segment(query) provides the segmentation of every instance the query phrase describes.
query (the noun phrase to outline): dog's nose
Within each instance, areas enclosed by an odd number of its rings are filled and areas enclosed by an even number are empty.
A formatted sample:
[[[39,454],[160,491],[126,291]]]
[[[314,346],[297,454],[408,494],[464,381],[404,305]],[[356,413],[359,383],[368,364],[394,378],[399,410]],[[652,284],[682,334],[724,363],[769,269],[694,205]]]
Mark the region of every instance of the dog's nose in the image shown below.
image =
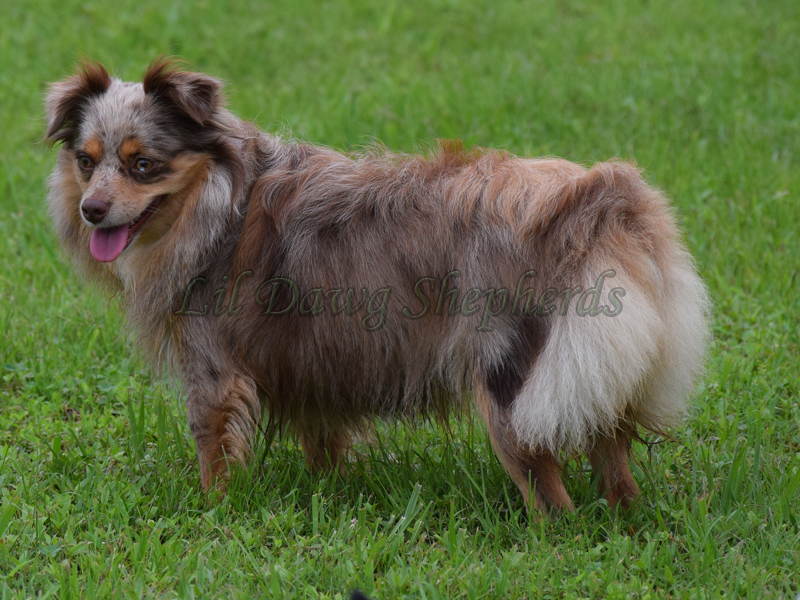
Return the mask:
[[[81,209],[84,216],[88,221],[94,224],[99,224],[107,215],[110,207],[108,203],[101,199],[95,198],[88,198],[83,203]]]

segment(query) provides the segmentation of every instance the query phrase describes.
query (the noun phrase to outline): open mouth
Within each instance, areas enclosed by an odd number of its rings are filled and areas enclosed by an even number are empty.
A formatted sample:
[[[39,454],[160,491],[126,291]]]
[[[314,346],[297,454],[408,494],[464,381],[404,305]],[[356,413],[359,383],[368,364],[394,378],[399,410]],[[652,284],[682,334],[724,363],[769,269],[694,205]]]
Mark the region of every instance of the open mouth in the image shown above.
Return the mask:
[[[98,228],[92,231],[89,245],[92,256],[100,262],[112,262],[124,251],[134,238],[137,231],[141,229],[154,212],[165,196],[159,196],[145,208],[143,212],[133,220],[120,226],[108,228]]]

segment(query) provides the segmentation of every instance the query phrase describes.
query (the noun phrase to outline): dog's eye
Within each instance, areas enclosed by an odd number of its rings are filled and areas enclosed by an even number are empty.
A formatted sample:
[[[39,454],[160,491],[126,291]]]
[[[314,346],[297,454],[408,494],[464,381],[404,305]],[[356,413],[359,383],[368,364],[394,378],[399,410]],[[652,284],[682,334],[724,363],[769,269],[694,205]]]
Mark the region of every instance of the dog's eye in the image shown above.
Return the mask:
[[[141,158],[136,161],[134,169],[138,172],[144,173],[150,170],[154,165],[154,161],[146,158]]]
[[[92,168],[92,163],[91,159],[87,156],[86,155],[82,155],[78,157],[78,161],[79,165],[82,169],[88,169]]]

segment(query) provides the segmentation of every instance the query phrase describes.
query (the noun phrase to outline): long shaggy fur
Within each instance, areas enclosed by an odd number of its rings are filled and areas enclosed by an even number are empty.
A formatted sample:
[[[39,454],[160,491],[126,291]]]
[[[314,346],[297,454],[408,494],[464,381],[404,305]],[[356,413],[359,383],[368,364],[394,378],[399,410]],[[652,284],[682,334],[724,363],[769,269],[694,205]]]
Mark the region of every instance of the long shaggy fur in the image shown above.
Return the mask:
[[[284,141],[234,117],[224,106],[220,81],[161,62],[153,63],[141,84],[113,80],[100,65],[85,65],[72,77],[52,87],[47,102],[49,138],[63,143],[49,185],[49,208],[63,246],[84,275],[121,294],[129,320],[143,348],[156,363],[172,363],[186,385],[188,418],[198,447],[203,485],[224,487],[227,459],[246,460],[252,435],[263,413],[278,426],[296,431],[315,469],[337,464],[352,432],[373,418],[446,417],[474,404],[486,422],[496,451],[526,498],[539,508],[572,508],[559,477],[557,456],[565,451],[587,451],[608,499],[628,503],[638,491],[627,467],[628,443],[638,424],[657,431],[677,423],[700,370],[708,338],[706,293],[680,237],[666,198],[645,184],[636,168],[624,162],[600,163],[589,169],[562,160],[525,158],[444,142],[428,156],[398,155],[383,151],[347,156],[322,147]],[[109,224],[134,223],[150,204],[157,209],[115,261],[99,263],[88,250],[95,225],[80,215],[90,196],[110,205]],[[154,165],[149,176],[129,166],[144,155]],[[76,159],[87,156],[92,168],[76,167]]]

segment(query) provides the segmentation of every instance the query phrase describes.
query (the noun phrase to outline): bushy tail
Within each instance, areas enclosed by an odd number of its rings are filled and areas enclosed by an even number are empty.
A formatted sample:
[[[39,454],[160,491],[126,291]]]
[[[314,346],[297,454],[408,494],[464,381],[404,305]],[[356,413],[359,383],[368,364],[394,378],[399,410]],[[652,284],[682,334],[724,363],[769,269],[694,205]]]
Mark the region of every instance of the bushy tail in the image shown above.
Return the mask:
[[[513,407],[512,424],[520,440],[532,446],[558,451],[590,447],[596,435],[611,434],[622,423],[640,424],[658,432],[676,423],[685,411],[686,401],[701,370],[709,339],[708,324],[709,303],[704,285],[696,273],[692,259],[680,241],[674,221],[664,198],[645,184],[636,169],[628,165],[610,163],[596,166],[570,189],[559,218],[569,227],[569,220],[581,220],[581,230],[594,237],[575,241],[576,246],[590,249],[578,282],[585,290],[595,286],[602,272],[614,271],[603,281],[600,305],[604,310],[592,316],[572,307],[564,314],[552,315],[549,337]],[[586,227],[587,214],[597,215],[593,227]]]

